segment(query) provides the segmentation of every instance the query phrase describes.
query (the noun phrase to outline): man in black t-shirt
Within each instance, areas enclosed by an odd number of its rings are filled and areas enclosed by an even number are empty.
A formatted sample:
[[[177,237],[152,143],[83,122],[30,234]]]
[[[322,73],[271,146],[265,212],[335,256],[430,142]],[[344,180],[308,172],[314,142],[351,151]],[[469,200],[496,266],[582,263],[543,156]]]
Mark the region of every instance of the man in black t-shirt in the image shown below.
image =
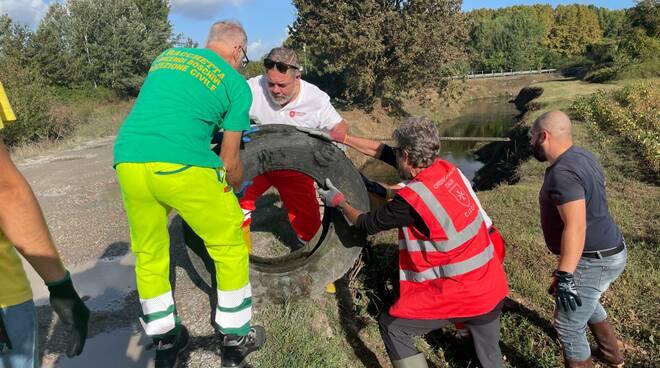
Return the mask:
[[[556,298],[555,326],[564,349],[565,367],[591,367],[591,351],[586,335],[586,325],[590,328],[598,345],[593,354],[609,366],[622,367],[624,362],[623,356],[619,349],[614,331],[607,319],[607,314],[599,301],[601,295],[626,267],[627,251],[621,233],[609,213],[606,197],[603,171],[594,156],[590,152],[572,145],[571,122],[567,115],[559,111],[551,111],[539,117],[530,129],[530,140],[535,158],[542,162],[549,162],[539,196],[541,224],[546,244],[550,251],[558,255],[558,262],[549,291]]]

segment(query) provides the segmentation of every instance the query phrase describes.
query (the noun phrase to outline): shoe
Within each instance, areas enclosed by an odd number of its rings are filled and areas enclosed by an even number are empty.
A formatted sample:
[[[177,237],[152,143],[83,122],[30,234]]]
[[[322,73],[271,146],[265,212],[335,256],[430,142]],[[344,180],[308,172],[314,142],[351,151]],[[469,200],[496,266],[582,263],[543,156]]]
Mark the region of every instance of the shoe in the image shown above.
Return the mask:
[[[568,360],[565,356],[564,361],[564,367],[567,368],[589,368],[593,367],[592,361],[590,357],[583,361]]]
[[[609,367],[620,368],[624,367],[624,357],[618,345],[618,341],[613,328],[607,319],[599,323],[588,325],[598,346],[592,346],[592,356],[605,364]]]
[[[156,352],[155,363],[155,368],[175,368],[180,363],[179,354],[187,348],[189,341],[189,333],[185,326],[180,326],[178,334],[164,337],[158,339],[154,339],[154,343]]]
[[[422,353],[418,353],[418,354],[399,360],[392,361],[393,367],[396,368],[428,368],[428,364],[425,357]]]
[[[235,335],[224,335],[221,351],[222,368],[242,368],[246,366],[246,357],[251,353],[260,349],[263,345],[266,338],[265,329],[261,326],[253,326],[248,334],[249,335],[238,337]]]

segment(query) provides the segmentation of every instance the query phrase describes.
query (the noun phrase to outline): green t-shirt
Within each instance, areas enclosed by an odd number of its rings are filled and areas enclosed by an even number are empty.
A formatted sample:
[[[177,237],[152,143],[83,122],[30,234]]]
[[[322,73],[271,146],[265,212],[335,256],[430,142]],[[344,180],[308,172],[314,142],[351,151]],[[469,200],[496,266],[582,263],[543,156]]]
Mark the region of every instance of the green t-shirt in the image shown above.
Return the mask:
[[[231,131],[240,131],[249,129],[249,111],[252,100],[251,92],[245,79],[213,51],[208,49],[173,48],[165,51],[154,60],[133,108],[120,129],[114,147],[114,165],[124,162],[163,162],[206,167],[222,167],[222,162],[218,156],[209,149],[212,135],[220,129]]]

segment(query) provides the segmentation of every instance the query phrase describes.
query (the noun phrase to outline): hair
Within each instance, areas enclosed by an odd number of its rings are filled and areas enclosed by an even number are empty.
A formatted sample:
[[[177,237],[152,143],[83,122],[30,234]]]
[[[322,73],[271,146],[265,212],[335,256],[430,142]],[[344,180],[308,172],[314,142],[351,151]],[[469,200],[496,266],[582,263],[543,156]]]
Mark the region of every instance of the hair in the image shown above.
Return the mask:
[[[275,47],[266,55],[265,59],[269,59],[276,62],[281,62],[295,67],[298,69],[289,69],[288,73],[289,72],[294,76],[299,75],[302,70],[297,54],[295,50],[285,47]]]
[[[404,120],[396,129],[391,136],[398,144],[399,148],[407,153],[409,164],[416,168],[424,168],[429,166],[440,157],[440,139],[438,130],[436,124],[426,117],[411,117]]]
[[[226,20],[222,21],[218,21],[212,25],[208,36],[207,43],[215,42],[224,43],[239,42],[246,46],[247,44],[247,35],[243,27],[240,22],[231,20]]]

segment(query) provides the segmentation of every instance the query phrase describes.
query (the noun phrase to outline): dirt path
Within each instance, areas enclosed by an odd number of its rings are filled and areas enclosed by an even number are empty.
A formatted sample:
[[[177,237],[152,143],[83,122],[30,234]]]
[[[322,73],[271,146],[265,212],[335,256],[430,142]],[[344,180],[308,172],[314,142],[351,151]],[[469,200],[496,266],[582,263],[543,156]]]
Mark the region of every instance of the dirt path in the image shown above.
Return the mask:
[[[32,186],[39,200],[64,263],[71,272],[76,286],[92,310],[90,333],[83,355],[74,359],[68,359],[63,355],[65,343],[61,328],[54,317],[47,301],[47,292],[42,282],[30,267],[26,267],[31,279],[38,310],[43,367],[120,367],[133,368],[153,366],[153,351],[148,351],[150,340],[144,336],[136,317],[140,310],[136,291],[133,268],[135,260],[129,249],[129,234],[118,185],[112,167],[112,151],[114,136],[86,142],[75,147],[43,155],[20,160],[17,164]],[[210,325],[210,304],[207,294],[195,286],[189,275],[189,265],[180,236],[180,221],[173,216],[170,227],[173,241],[171,255],[173,265],[170,275],[176,273],[175,296],[178,311],[183,321],[191,330],[192,338],[190,352],[186,358],[189,366],[218,366],[219,360],[216,350],[218,342]]]

